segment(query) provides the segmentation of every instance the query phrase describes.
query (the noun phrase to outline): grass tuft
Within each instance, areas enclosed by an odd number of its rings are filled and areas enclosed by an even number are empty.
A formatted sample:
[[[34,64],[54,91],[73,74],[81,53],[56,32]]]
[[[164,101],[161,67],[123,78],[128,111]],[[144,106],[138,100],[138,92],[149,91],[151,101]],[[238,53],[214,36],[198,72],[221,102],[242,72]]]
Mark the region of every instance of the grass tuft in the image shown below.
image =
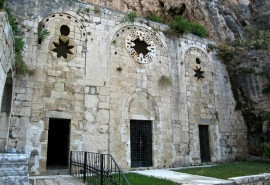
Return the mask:
[[[196,175],[198,175],[212,177],[222,179],[227,179],[233,177],[235,177],[253,175],[270,172],[270,161],[247,161],[245,162],[233,163],[217,165],[218,166],[207,167],[193,168],[177,170],[175,171],[185,173]]]
[[[180,184],[169,180],[163,179],[152,177],[147,176],[135,173],[129,172],[131,173],[126,173],[124,174],[127,179],[131,185],[178,185]]]

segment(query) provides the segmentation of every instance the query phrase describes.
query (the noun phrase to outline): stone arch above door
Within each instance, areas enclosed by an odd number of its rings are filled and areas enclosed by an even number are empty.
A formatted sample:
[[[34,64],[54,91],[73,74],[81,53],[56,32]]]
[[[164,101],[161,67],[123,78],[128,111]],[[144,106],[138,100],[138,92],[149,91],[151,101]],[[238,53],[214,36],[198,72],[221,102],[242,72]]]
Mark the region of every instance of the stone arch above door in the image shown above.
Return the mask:
[[[160,120],[159,109],[155,99],[149,93],[141,91],[133,93],[131,96],[130,96],[127,98],[124,109],[124,118],[127,120],[131,119],[148,120],[153,120],[158,121]]]

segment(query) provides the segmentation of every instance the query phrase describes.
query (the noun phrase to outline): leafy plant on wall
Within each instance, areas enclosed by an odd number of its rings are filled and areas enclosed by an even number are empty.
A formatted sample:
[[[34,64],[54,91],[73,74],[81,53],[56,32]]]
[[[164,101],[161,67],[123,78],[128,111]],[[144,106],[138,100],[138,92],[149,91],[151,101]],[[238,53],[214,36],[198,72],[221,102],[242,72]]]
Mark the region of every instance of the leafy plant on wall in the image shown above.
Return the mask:
[[[38,39],[38,44],[42,44],[40,43],[51,33],[47,30],[42,30],[43,23],[41,22],[39,22],[38,27],[38,31],[37,35]]]
[[[9,9],[5,8],[5,10],[8,16],[9,23],[12,29],[12,31],[14,35],[14,39],[15,43],[14,42],[15,58],[15,65],[16,77],[20,78],[20,77],[28,72],[28,67],[24,61],[23,58],[22,53],[24,45],[24,43],[23,38],[19,36],[19,29],[16,23],[16,20]]]
[[[163,75],[159,78],[158,83],[161,87],[166,87],[171,85],[172,83],[171,78],[165,75]]]

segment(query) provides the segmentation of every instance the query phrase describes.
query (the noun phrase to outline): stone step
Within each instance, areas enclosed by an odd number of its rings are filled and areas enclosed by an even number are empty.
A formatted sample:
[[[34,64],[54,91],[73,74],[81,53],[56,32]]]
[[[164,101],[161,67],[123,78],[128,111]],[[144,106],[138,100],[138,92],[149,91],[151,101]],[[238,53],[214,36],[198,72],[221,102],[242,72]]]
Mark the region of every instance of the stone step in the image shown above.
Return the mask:
[[[69,175],[69,169],[49,169],[51,170],[46,170],[46,175]]]
[[[71,177],[73,176],[67,175],[53,175],[51,176],[33,176],[29,178],[29,185],[85,185],[81,180]]]

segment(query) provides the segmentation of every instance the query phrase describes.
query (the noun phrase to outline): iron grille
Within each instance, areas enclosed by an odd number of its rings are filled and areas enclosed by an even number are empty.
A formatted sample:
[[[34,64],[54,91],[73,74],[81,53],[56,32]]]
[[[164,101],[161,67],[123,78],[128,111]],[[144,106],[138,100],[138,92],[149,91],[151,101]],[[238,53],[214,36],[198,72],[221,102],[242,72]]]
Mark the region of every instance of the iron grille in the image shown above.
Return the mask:
[[[145,167],[152,166],[152,130],[151,121],[150,121],[131,120],[130,123],[130,128],[131,148],[131,167]]]

